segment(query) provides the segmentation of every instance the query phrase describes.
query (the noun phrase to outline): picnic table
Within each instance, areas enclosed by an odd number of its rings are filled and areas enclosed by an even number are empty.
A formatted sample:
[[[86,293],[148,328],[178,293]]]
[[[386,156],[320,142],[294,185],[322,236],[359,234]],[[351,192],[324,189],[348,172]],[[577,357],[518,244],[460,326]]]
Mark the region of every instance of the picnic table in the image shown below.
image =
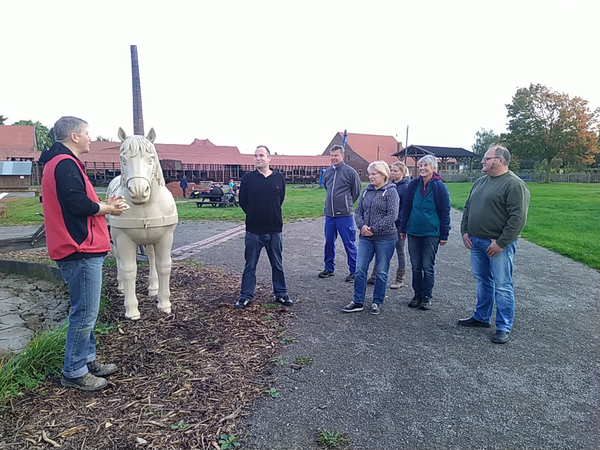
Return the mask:
[[[219,187],[215,187],[209,192],[193,191],[190,195],[190,199],[194,200],[197,207],[201,207],[205,204],[208,204],[214,207],[220,207],[237,206],[238,204],[237,198],[234,192],[225,192]]]

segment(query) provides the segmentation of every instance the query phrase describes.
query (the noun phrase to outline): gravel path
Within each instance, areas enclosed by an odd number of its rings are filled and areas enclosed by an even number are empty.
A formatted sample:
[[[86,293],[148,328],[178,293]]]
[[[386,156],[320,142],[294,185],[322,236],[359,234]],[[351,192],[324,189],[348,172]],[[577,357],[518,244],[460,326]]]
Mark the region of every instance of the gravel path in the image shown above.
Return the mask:
[[[291,296],[296,299],[295,316],[287,335],[297,338],[281,353],[286,365],[275,369],[273,383],[281,397],[261,400],[247,421],[249,431],[244,448],[261,449],[317,449],[316,438],[320,430],[346,432],[352,449],[591,449],[599,447],[598,372],[599,325],[598,320],[599,272],[520,239],[515,260],[516,318],[510,342],[504,345],[491,344],[489,338],[495,329],[458,328],[455,320],[470,316],[475,304],[475,282],[470,272],[469,253],[462,245],[458,232],[461,213],[453,210],[450,243],[438,251],[433,309],[429,311],[414,310],[405,306],[412,296],[410,288],[390,291],[381,316],[364,313],[344,314],[339,309],[352,298],[352,285],[342,281],[347,271],[343,249],[338,245],[337,276],[322,280],[316,277],[322,268],[323,218],[284,225],[284,266]],[[242,236],[197,254],[195,259],[239,272],[243,269],[243,240]],[[264,252],[258,267],[259,280],[270,289],[270,269]],[[313,364],[293,372],[289,364],[302,357],[312,358]]]

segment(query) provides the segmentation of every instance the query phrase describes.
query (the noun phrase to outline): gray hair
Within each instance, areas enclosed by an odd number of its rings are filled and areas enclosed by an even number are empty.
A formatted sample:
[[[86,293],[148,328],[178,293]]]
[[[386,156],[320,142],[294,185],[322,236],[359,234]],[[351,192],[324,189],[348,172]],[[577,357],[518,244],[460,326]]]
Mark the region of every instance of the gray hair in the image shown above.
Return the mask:
[[[335,145],[329,150],[330,152],[330,153],[335,151],[339,151],[343,156],[345,152],[345,149],[340,145]]]
[[[82,119],[76,117],[70,116],[63,116],[54,124],[53,129],[55,138],[57,142],[65,141],[69,137],[71,133],[80,134],[83,128],[88,126],[88,123]]]
[[[426,155],[424,156],[418,160],[418,164],[429,164],[431,168],[432,168],[434,172],[437,172],[438,168],[438,163],[436,158],[432,155]]]
[[[494,151],[496,157],[498,157],[504,159],[506,166],[509,166],[510,162],[511,155],[507,148],[504,147],[499,145],[495,145],[489,148],[489,150]]]
[[[265,145],[259,145],[255,148],[258,150],[260,148],[266,149],[265,150],[267,154],[267,156],[271,156],[271,154],[269,148]]]

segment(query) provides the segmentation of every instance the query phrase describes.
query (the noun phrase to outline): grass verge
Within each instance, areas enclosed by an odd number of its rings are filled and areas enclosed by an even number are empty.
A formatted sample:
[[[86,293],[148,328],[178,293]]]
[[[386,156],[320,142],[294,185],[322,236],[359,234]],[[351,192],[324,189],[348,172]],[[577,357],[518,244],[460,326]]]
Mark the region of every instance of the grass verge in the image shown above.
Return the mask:
[[[600,271],[600,241],[597,236],[600,229],[600,184],[552,183],[528,183],[531,196],[527,225],[522,233],[522,237],[532,242],[575,260]],[[446,183],[450,192],[451,203],[453,207],[462,210],[473,183]]]

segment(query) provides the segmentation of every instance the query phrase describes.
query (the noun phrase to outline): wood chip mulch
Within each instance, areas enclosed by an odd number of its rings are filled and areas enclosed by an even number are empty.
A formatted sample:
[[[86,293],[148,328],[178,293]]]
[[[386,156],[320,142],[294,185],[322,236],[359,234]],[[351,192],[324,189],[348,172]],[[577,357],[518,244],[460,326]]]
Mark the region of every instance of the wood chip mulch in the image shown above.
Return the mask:
[[[138,296],[142,318],[138,321],[125,321],[123,299],[116,294],[116,267],[107,267],[104,274],[105,290],[111,306],[108,313],[101,314],[99,320],[113,327],[108,334],[97,336],[99,360],[117,363],[120,371],[109,377],[109,386],[100,392],[92,393],[61,387],[59,378],[47,379],[39,389],[13,401],[9,409],[0,412],[0,448],[127,449],[220,449],[218,442],[221,433],[234,434],[239,441],[244,437],[241,419],[249,414],[251,404],[270,387],[271,361],[279,352],[287,318],[291,315],[290,311],[279,306],[272,310],[264,307],[272,298],[268,290],[257,289],[256,301],[243,311],[232,308],[239,291],[240,277],[212,268],[182,262],[173,264],[171,287],[172,314],[167,315],[157,310],[155,300],[141,294],[147,287],[147,267],[138,268]]]

